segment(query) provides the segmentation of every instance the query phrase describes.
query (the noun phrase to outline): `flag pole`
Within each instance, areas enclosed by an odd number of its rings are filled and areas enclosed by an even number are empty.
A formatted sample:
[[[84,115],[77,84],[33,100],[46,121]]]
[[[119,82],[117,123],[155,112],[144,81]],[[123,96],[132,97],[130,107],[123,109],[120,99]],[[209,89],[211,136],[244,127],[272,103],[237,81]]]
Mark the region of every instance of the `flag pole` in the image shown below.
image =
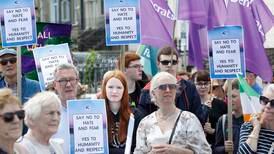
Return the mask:
[[[125,61],[124,57],[125,59],[124,53],[125,55],[126,46],[124,45],[121,46],[120,55],[120,68],[119,68],[123,73],[125,69]]]
[[[232,93],[231,95],[232,89],[232,84],[231,79],[228,79],[227,82],[228,82],[227,87],[228,85],[228,93],[227,91],[228,97],[228,111],[227,115],[228,119],[228,140],[233,141],[233,137],[232,126]],[[229,154],[233,154],[233,152],[229,152]]]
[[[174,7],[175,11],[175,20],[174,18],[175,21],[173,27],[173,34],[172,38],[173,42],[175,42],[174,39],[175,41],[175,36],[176,32],[175,34],[177,22],[178,12],[178,0],[175,0],[175,9]],[[173,52],[171,55],[171,61],[173,61]],[[175,46],[177,46],[177,42],[176,41]],[[167,2],[168,4],[168,1]],[[177,47],[176,48],[177,50]]]
[[[186,52],[187,48],[187,44],[188,40],[187,42],[188,35],[187,30],[188,30],[187,26],[187,22],[183,21],[178,23],[182,26],[184,26],[185,34],[184,40],[183,41],[185,42],[182,42],[182,36],[180,36],[181,41],[177,41],[176,43],[180,43],[179,47],[180,46],[181,46],[183,50],[182,49],[183,53],[181,60],[182,59],[183,68],[186,72],[186,67],[187,63],[186,65],[187,54]],[[173,40],[175,40],[176,28],[178,18],[178,14],[179,10],[178,11],[179,5],[179,0],[175,0],[175,20],[173,28]]]
[[[21,104],[23,104],[22,95],[22,86],[21,81],[22,83],[21,78],[22,80],[21,76],[22,78],[21,62],[21,48],[19,45],[17,48],[17,55],[16,53],[17,57],[17,94],[19,101],[20,99]]]

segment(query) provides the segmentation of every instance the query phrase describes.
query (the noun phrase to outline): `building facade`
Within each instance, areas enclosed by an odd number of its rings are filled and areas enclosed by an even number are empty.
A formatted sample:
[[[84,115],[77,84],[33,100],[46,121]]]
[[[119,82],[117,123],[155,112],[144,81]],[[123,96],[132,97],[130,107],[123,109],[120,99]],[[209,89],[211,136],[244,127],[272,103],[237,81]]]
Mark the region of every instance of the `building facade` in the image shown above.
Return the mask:
[[[102,50],[119,50],[119,46],[113,47],[105,47],[104,21],[104,0],[35,0],[36,2],[37,17],[38,21],[46,22],[59,23],[68,23],[72,24],[73,28],[72,32],[73,50],[82,51],[88,51],[89,49]],[[274,27],[270,32],[266,34],[266,40],[264,45],[266,49],[270,61],[274,68]],[[187,24],[181,24],[178,26],[176,26],[176,32],[177,36],[174,38],[181,39],[186,39],[188,28]],[[274,0],[264,0],[267,5],[274,15]],[[167,0],[172,9],[176,8],[176,4],[174,0]],[[137,50],[138,46],[134,45],[129,47],[130,50]],[[182,56],[187,56],[187,51],[186,53]],[[180,42],[188,42],[184,40]],[[180,50],[184,50],[183,48]],[[180,46],[183,47],[183,45]]]

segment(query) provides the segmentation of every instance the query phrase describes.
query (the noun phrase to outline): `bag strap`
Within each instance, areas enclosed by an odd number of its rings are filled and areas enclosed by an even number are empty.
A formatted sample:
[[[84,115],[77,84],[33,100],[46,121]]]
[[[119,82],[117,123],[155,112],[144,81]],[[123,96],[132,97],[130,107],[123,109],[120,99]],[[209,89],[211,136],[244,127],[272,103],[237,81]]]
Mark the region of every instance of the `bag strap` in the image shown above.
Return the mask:
[[[182,113],[182,110],[181,110],[179,115],[176,120],[173,128],[170,136],[168,144],[171,144],[172,139],[174,135],[175,130],[178,122]]]

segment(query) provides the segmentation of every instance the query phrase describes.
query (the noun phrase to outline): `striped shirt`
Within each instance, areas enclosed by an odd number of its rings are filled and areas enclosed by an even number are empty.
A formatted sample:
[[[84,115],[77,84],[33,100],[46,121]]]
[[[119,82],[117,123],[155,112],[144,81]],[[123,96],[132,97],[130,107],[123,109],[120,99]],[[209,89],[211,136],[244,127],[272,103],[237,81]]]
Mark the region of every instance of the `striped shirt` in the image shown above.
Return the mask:
[[[252,124],[249,122],[247,122],[242,125],[240,133],[240,141],[239,145],[238,154],[250,154],[254,153],[261,154],[268,154],[271,148],[272,142],[274,146],[274,130],[267,129],[263,128],[261,128],[259,135],[257,147],[257,151],[252,151],[250,147],[246,142],[247,139],[251,132],[252,132],[253,128]],[[272,154],[274,154],[274,150],[273,149]]]

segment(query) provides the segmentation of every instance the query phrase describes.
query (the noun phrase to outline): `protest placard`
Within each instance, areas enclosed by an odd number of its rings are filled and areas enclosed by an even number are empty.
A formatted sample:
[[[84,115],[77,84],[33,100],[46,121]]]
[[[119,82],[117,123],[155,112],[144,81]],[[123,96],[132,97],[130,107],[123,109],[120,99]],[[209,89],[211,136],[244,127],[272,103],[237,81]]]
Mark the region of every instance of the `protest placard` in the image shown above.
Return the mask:
[[[94,154],[104,154],[110,152],[108,151],[107,122],[107,118],[105,104],[104,100],[90,100],[72,100],[68,101],[68,111],[70,138],[70,154],[87,154],[85,153]]]
[[[36,70],[35,63],[32,50],[37,47],[42,47],[48,45],[56,45],[65,43],[69,43],[71,42],[70,37],[72,26],[69,24],[60,24],[52,23],[38,22],[36,23],[37,31],[37,44],[35,44],[27,46],[23,46],[21,47],[22,55],[22,72],[26,77],[34,80],[38,80],[38,76]]]
[[[210,77],[213,78],[224,78],[226,79],[237,78],[236,74],[241,74],[245,75],[245,60],[244,56],[243,37],[242,39],[243,34],[242,27],[238,26],[227,26],[223,27],[218,27],[211,30],[210,29],[208,33],[209,43],[209,57]]]
[[[56,67],[57,66],[64,63],[72,63],[72,60],[69,48],[67,43],[63,44],[57,45],[49,45],[44,47],[36,48],[33,51],[33,53],[35,61],[37,71],[41,90],[45,90],[49,84],[51,84],[54,79],[54,74],[53,74]]]
[[[1,27],[2,45],[3,47],[18,46],[28,45],[35,44],[37,40],[36,33],[35,11],[34,6],[34,1],[32,0],[20,0],[22,1],[16,3],[13,1],[2,1],[0,2],[1,18]]]
[[[137,0],[133,0],[129,2],[122,1],[105,0],[105,13],[106,19],[105,23],[106,29],[106,43],[108,46],[113,45],[123,45],[133,43],[140,43],[140,39],[139,8],[139,1]]]

